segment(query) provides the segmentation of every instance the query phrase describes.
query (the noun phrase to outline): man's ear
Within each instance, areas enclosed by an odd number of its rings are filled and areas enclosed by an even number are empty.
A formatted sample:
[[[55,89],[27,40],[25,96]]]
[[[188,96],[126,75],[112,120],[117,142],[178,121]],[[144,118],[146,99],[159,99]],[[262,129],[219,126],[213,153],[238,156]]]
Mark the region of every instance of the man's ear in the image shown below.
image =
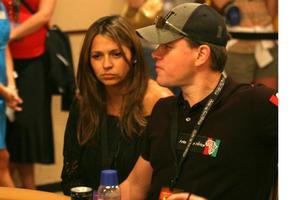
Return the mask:
[[[197,51],[196,54],[196,59],[195,64],[198,66],[203,65],[203,64],[208,62],[210,57],[211,51],[209,46],[205,44],[201,45],[195,50]]]

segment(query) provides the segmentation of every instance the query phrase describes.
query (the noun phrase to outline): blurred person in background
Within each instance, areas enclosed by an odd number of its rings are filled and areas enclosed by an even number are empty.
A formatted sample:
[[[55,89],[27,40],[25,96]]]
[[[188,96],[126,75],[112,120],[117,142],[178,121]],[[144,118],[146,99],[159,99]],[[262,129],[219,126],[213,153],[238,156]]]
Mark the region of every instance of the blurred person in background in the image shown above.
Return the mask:
[[[153,24],[155,20],[156,16],[161,15],[163,14],[164,2],[164,0],[127,0],[127,3],[126,3],[121,15],[136,29]],[[155,45],[150,44],[144,41],[142,41],[143,50],[148,66],[151,78],[154,79],[156,78],[155,65],[155,63],[151,55],[152,50],[155,48]]]
[[[13,74],[13,65],[11,56],[7,45],[9,38],[10,26],[7,13],[3,4],[2,5],[2,0],[0,0],[0,28],[1,26],[0,33],[0,186],[13,187],[14,185],[13,181],[10,175],[9,168],[9,154],[6,147],[6,140],[5,142],[6,134],[6,106],[8,106],[12,109],[17,111],[21,111],[22,109],[19,104],[23,102],[19,97],[17,93],[16,86]]]
[[[261,83],[269,87],[276,89],[278,88],[278,47],[276,41],[268,40],[246,40],[236,39],[232,38],[227,45],[228,51],[228,60],[225,69],[226,73],[232,77],[236,81],[242,83]],[[257,0],[253,1],[247,0],[211,0],[212,5],[228,19],[232,16],[236,16],[235,12],[239,12],[239,17],[234,17],[230,20],[227,20],[228,29],[232,32],[261,33],[269,32],[270,33],[276,31],[276,20],[278,13],[278,0]],[[275,28],[274,25],[274,20],[275,22]]]
[[[7,144],[10,155],[11,166],[12,172],[17,171],[21,181],[22,187],[31,189],[35,188],[34,169],[34,163],[49,164],[54,163],[54,150],[51,114],[51,96],[46,77],[48,68],[45,57],[45,42],[47,31],[47,26],[54,10],[55,6],[56,0],[2,0],[8,12],[10,23],[11,21],[10,46],[15,69],[18,75],[16,82],[20,97],[25,101],[22,106],[24,110],[16,113],[14,121],[8,126]],[[33,14],[30,9],[34,12]]]

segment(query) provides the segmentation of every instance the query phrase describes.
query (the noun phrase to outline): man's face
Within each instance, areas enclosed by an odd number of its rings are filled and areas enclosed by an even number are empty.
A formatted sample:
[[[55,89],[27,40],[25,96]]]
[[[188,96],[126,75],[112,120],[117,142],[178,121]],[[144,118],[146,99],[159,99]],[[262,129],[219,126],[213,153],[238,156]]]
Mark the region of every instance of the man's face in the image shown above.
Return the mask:
[[[156,62],[155,68],[157,73],[157,81],[160,85],[169,87],[173,86],[177,86],[182,87],[192,82],[193,80],[193,76],[195,72],[196,67],[194,66],[197,53],[196,49],[191,48],[185,39],[181,39],[168,43],[159,45],[156,50],[153,51],[152,56]]]

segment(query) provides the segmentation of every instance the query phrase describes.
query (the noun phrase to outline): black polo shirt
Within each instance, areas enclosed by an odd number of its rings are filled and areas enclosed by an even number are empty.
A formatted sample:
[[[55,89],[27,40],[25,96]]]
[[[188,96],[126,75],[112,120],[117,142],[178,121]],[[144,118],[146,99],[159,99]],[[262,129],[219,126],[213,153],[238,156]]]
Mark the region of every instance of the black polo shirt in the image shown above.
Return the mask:
[[[266,199],[277,172],[278,108],[269,100],[276,92],[261,85],[254,85],[236,84],[231,79],[227,79],[224,87],[201,127],[183,165],[176,187],[210,199]],[[142,153],[142,157],[150,162],[153,168],[152,181],[148,199],[157,199],[162,186],[168,186],[176,171],[177,164],[181,157],[191,133],[209,97],[191,107],[180,95],[179,97],[170,97],[160,100],[155,106],[146,130],[145,144]]]

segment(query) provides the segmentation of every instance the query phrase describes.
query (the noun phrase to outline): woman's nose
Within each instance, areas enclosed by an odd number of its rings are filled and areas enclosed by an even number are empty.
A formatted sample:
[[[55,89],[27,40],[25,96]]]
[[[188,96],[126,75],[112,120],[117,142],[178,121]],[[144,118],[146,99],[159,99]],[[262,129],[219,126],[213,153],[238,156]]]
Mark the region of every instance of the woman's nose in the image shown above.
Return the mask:
[[[110,56],[104,56],[103,63],[103,68],[106,69],[111,68],[113,66]]]

